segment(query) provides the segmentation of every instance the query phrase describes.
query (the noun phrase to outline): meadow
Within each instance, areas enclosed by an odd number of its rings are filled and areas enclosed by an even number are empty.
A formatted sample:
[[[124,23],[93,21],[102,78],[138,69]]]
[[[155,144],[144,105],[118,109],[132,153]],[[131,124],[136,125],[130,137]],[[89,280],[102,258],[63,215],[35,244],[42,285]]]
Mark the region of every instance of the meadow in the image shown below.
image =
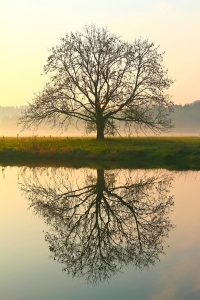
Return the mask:
[[[122,167],[151,168],[186,169],[200,169],[200,137],[142,137],[120,138],[106,138],[102,140],[91,138],[43,137],[18,137],[0,137],[0,161],[1,165],[37,164],[61,164],[77,166],[84,166],[100,164],[104,167],[111,164],[114,167],[119,167],[123,165]]]

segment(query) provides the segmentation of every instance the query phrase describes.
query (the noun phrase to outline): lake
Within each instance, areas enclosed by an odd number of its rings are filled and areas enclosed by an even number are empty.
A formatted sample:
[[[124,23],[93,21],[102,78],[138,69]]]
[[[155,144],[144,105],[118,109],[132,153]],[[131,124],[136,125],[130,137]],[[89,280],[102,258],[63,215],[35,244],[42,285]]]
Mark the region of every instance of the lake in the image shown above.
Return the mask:
[[[0,299],[5,300],[33,300],[40,299],[44,300],[67,299],[81,300],[120,299],[139,299],[162,300],[168,299],[193,300],[200,299],[200,220],[199,216],[200,208],[200,171],[185,171],[116,169],[112,170],[94,169],[78,169],[59,167],[0,167],[0,226],[1,230],[0,239],[1,246],[0,255]]]

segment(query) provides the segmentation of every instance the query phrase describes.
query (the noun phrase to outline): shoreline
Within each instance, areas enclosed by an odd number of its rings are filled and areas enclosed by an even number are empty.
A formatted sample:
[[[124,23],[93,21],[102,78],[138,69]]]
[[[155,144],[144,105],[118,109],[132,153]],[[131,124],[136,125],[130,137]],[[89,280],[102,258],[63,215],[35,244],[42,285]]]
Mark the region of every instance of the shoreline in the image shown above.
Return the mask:
[[[180,169],[200,170],[200,137],[184,137],[152,137],[118,138],[106,138],[103,140],[98,140],[94,138],[85,138],[31,137],[4,137],[0,138],[0,165],[6,165],[65,165],[79,167],[100,165],[108,167],[110,165],[128,168],[164,168],[182,170]]]

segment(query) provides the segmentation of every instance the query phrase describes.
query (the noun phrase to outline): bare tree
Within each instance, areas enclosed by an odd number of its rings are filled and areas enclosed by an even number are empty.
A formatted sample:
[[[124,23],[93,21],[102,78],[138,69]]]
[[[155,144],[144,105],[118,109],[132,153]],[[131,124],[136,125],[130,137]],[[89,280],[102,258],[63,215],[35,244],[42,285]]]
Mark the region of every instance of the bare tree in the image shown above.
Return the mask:
[[[43,216],[46,222],[50,227],[50,232],[46,232],[45,238],[49,243],[49,248],[55,260],[65,265],[64,270],[73,276],[83,277],[90,283],[95,284],[100,281],[108,280],[112,276],[120,271],[123,266],[130,264],[142,269],[154,264],[163,250],[162,244],[173,226],[169,219],[168,214],[173,206],[173,197],[168,195],[172,180],[171,175],[162,172],[136,174],[135,178],[130,174],[125,174],[123,182],[119,184],[115,181],[120,172],[108,171],[104,174],[104,170],[98,169],[96,177],[88,171],[85,177],[85,183],[75,179],[66,171],[61,171],[52,172],[48,170],[48,180],[43,183],[39,180],[46,178],[43,173],[41,179],[35,171],[35,176],[24,177],[21,188],[36,213]],[[31,182],[30,177],[34,177]]]
[[[152,43],[147,40],[137,39],[132,43],[126,42],[109,32],[107,28],[99,28],[94,25],[89,25],[84,28],[83,32],[79,32],[68,34],[63,38],[61,38],[61,44],[51,49],[51,53],[44,68],[45,74],[50,74],[50,79],[43,91],[36,95],[33,101],[23,113],[20,122],[26,130],[33,125],[37,127],[43,123],[47,123],[66,130],[72,119],[81,120],[86,123],[86,132],[97,131],[97,139],[103,139],[105,134],[109,134],[114,135],[117,131],[116,121],[122,122],[128,126],[134,123],[135,129],[139,128],[143,130],[150,129],[157,133],[172,128],[170,114],[173,105],[169,96],[165,92],[174,81],[168,78],[167,71],[163,65],[163,53],[159,53],[159,49]]]

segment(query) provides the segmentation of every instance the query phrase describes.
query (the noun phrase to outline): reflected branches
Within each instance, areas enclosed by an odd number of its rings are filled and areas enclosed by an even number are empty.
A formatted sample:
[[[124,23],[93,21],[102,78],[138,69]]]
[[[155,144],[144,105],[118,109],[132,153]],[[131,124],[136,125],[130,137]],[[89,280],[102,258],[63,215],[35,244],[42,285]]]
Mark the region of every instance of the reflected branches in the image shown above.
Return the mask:
[[[44,236],[49,245],[49,249],[52,253],[53,258],[64,265],[63,269],[73,276],[84,277],[87,282],[95,284],[101,281],[107,280],[112,276],[120,271],[122,267],[131,264],[141,269],[152,265],[159,259],[159,255],[163,253],[163,243],[173,227],[168,215],[173,206],[173,197],[169,195],[173,177],[166,171],[150,171],[118,170],[106,171],[102,169],[92,170],[61,169],[33,169],[30,176],[26,177],[26,171],[22,176],[21,189],[30,203],[35,212],[44,218],[50,229]]]

